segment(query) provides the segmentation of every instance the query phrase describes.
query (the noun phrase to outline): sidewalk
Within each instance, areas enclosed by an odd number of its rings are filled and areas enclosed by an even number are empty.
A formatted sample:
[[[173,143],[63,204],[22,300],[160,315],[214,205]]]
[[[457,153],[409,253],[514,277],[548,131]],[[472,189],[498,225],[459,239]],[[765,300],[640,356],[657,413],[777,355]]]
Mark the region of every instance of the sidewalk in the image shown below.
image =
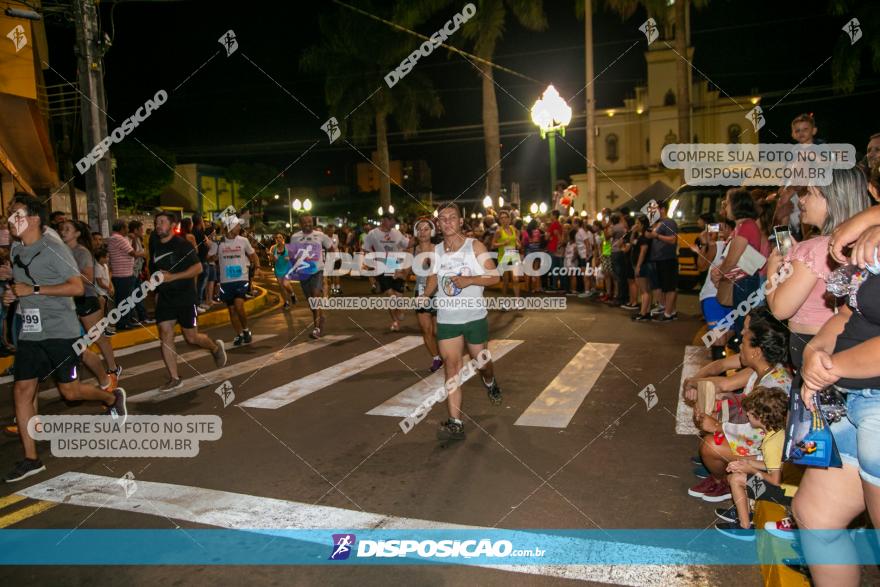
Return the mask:
[[[156,324],[139,327],[129,330],[121,331],[110,337],[114,349],[120,349],[147,342],[159,340]],[[254,289],[258,290],[257,296],[245,301],[245,309],[250,317],[270,307],[277,302],[278,294],[271,294],[263,287],[254,284]],[[198,316],[198,327],[203,330],[211,327],[229,324],[229,316],[225,305],[218,305],[207,312]],[[13,364],[14,356],[0,358],[0,372],[5,371]],[[91,345],[90,350],[100,354],[100,349],[95,345]],[[175,333],[180,334],[180,327],[175,325]]]

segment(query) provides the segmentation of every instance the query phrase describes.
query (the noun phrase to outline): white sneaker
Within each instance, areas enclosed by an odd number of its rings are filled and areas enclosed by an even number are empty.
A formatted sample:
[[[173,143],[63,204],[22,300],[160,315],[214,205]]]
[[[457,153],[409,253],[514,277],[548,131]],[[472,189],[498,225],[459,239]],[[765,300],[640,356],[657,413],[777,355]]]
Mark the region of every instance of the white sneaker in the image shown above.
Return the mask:
[[[198,306],[196,309],[198,314],[202,314],[206,313],[207,310],[203,307],[202,306]]]
[[[665,306],[661,305],[657,305],[650,310],[650,316],[654,316],[665,313]]]

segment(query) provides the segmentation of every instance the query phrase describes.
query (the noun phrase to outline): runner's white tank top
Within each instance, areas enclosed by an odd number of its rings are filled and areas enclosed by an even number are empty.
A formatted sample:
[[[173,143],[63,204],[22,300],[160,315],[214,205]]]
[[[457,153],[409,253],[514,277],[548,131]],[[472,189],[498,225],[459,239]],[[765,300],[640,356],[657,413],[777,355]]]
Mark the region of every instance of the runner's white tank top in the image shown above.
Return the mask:
[[[473,239],[467,238],[461,248],[452,252],[446,252],[442,242],[435,246],[436,261],[435,266],[438,282],[438,289],[435,297],[439,300],[447,300],[473,298],[483,300],[483,286],[471,285],[461,289],[455,286],[451,278],[458,275],[471,276],[483,275],[485,271],[476,258],[473,247]],[[475,303],[466,307],[452,308],[445,308],[438,306],[437,322],[447,324],[462,324],[484,318],[488,312],[482,303]]]

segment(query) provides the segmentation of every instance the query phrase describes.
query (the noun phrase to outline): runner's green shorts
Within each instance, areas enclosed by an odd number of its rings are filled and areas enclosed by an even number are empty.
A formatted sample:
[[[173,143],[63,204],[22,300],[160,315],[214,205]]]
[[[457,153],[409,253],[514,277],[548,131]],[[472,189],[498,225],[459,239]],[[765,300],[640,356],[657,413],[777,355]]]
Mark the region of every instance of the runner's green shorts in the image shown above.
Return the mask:
[[[489,337],[487,316],[483,318],[469,322],[458,324],[438,323],[436,336],[438,340],[452,339],[463,335],[466,343],[473,344],[487,343]]]

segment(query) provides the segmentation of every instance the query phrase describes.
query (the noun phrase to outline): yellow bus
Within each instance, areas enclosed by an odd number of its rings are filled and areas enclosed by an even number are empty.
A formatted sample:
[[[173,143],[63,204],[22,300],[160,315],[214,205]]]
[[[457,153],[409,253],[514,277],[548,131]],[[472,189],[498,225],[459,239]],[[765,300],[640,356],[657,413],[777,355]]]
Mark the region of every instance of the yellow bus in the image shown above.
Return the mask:
[[[680,289],[689,290],[700,284],[700,273],[697,268],[697,256],[689,247],[693,245],[701,232],[697,222],[701,214],[709,213],[720,219],[723,199],[729,187],[723,186],[692,186],[684,184],[668,197],[668,214],[679,226],[678,256],[679,266],[679,283]]]

